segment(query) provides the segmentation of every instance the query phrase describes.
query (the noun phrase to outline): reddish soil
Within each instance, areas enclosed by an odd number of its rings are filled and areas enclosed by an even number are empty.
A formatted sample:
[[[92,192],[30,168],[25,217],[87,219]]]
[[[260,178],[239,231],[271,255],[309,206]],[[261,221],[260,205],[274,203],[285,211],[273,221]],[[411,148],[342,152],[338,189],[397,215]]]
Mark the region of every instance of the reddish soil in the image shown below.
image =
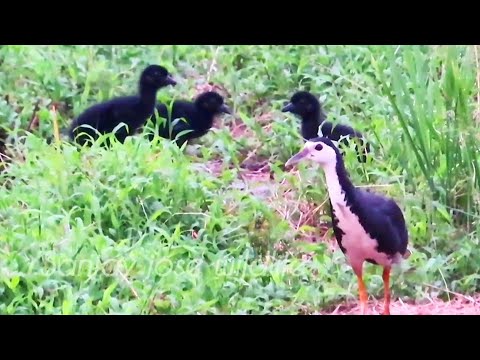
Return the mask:
[[[473,297],[460,296],[451,299],[451,301],[443,301],[439,299],[426,299],[420,303],[405,303],[400,300],[391,303],[390,310],[391,315],[480,315],[480,295]],[[340,304],[334,309],[330,311],[324,311],[314,314],[319,315],[360,315],[360,310],[358,303]],[[383,308],[383,299],[379,300],[369,301],[367,315],[378,315],[382,314]]]

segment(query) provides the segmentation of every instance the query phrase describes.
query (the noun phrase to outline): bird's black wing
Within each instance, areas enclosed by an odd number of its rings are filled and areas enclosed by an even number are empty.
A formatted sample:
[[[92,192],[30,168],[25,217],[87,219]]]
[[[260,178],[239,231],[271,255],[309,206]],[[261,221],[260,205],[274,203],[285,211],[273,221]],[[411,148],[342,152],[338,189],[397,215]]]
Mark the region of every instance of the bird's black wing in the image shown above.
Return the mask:
[[[97,104],[90,107],[85,110],[76,118],[72,122],[68,130],[68,132],[70,139],[82,145],[89,141],[93,141],[98,138],[98,135],[108,131],[108,127],[106,123],[104,114],[109,112],[108,108],[109,104]]]
[[[123,143],[127,137],[135,134],[140,127],[144,125],[148,118],[142,111],[138,109],[139,102],[137,97],[127,96],[129,97],[120,97],[112,100],[105,104],[106,109],[102,116],[102,120],[104,123],[104,128],[109,132],[115,132],[115,135],[118,140]]]
[[[404,243],[405,248],[403,251],[405,250],[408,242],[408,231],[403,213],[397,203],[390,199],[387,199],[383,208],[382,209],[385,213],[389,215],[392,224],[396,229],[399,235],[402,247]]]
[[[187,101],[178,100],[173,103],[171,110],[169,110],[169,106],[163,103],[157,104],[156,109],[158,116],[162,119],[157,119],[155,113],[153,117],[155,126],[158,126],[158,135],[164,138],[173,140],[176,139],[180,146],[185,140],[184,138],[189,135],[185,132],[192,132],[192,127],[190,122],[194,114],[193,105]]]
[[[370,235],[378,241],[378,251],[393,255],[398,252],[403,254],[406,250],[408,239],[408,234],[404,217],[402,211],[394,201],[376,194],[363,191],[359,193],[358,203],[361,204],[359,208],[359,219],[364,228],[369,229]]]

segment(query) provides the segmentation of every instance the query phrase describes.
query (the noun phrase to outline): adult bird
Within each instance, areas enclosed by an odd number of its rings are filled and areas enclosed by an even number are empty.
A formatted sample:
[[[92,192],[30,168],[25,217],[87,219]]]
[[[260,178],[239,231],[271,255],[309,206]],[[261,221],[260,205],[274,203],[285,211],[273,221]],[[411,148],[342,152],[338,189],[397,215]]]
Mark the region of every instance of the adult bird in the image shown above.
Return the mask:
[[[153,114],[156,102],[156,94],[159,89],[170,85],[175,86],[176,82],[165,67],[158,65],[149,65],[142,71],[138,84],[138,93],[135,95],[118,97],[92,106],[86,110],[73,121],[68,131],[70,139],[75,141],[83,146],[87,141],[98,139],[99,134],[111,133],[117,128],[115,134],[118,141],[123,143],[127,137],[133,135]],[[121,123],[126,124],[119,127]]]
[[[166,104],[160,103],[156,107],[159,116],[167,121],[158,120],[155,114],[152,117],[152,125],[158,129],[157,133],[160,137],[176,141],[177,145],[181,146],[186,142],[204,136],[212,128],[215,116],[222,114],[232,114],[231,109],[225,104],[222,96],[212,90],[201,94],[194,99],[194,101],[180,100],[174,101],[172,105],[171,114],[169,112],[169,108]],[[148,136],[151,141],[154,137],[154,132],[150,132]]]
[[[306,142],[302,150],[288,160],[285,166],[289,167],[303,160],[308,160],[318,163],[323,169],[328,190],[334,234],[341,250],[345,255],[358,279],[359,293],[361,312],[365,314],[368,294],[362,276],[364,261],[383,266],[384,298],[384,315],[390,314],[390,274],[392,266],[399,263],[410,256],[410,252],[407,248],[408,242],[408,233],[403,213],[394,200],[357,188],[353,185],[345,168],[343,159],[338,149],[332,141],[325,137],[317,137]]]
[[[358,139],[362,148],[360,151],[357,143],[356,149],[359,162],[366,162],[366,153],[370,153],[370,144],[364,138],[363,134],[349,126],[341,124],[334,125],[330,122],[326,121],[326,117],[321,104],[317,98],[312,94],[306,91],[297,91],[291,98],[289,103],[282,108],[282,112],[289,112],[301,118],[301,134],[304,139],[308,140],[323,136],[335,141],[341,140],[345,145],[349,146],[348,137]]]

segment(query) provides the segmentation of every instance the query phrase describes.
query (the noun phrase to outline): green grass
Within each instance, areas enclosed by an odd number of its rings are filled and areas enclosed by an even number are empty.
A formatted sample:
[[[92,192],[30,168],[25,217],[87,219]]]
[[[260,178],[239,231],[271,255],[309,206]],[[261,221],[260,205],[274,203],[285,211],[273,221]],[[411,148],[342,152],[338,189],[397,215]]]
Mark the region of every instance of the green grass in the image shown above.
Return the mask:
[[[480,134],[475,119],[477,89],[474,47],[463,46],[221,46],[1,46],[0,51],[0,125],[9,130],[9,166],[0,176],[0,314],[293,314],[320,311],[338,303],[357,300],[357,281],[339,250],[331,252],[325,243],[311,244],[301,241],[320,232],[311,226],[329,218],[320,213],[327,198],[321,170],[302,163],[299,175],[282,171],[281,166],[302,144],[298,131],[299,120],[280,112],[281,105],[299,88],[319,94],[330,119],[355,126],[369,137],[375,152],[366,164],[358,164],[354,151],[346,154],[346,165],[355,184],[367,186],[396,198],[407,218],[413,255],[392,277],[393,296],[408,300],[420,300],[433,292],[445,298],[448,290],[472,295],[480,290],[480,282],[476,264],[480,262],[478,237],[480,180],[477,140]],[[107,151],[98,146],[80,150],[68,143],[47,145],[45,138],[53,136],[54,126],[50,105],[57,105],[59,126],[64,129],[86,106],[110,97],[135,92],[139,73],[148,62],[166,65],[180,81],[176,87],[160,90],[158,98],[169,102],[174,97],[194,97],[197,87],[210,81],[229,91],[228,103],[248,129],[247,136],[231,136],[233,117],[224,117],[219,126],[199,142],[206,145],[185,152],[161,138],[151,144],[140,135]],[[251,183],[240,180],[242,162],[251,154],[255,161],[267,161],[276,177],[267,183],[267,195],[255,192]],[[381,269],[366,264],[365,277],[371,296],[383,296]],[[321,206],[316,219],[301,219],[302,210]],[[37,104],[40,128],[26,133]],[[222,159],[220,175],[209,173],[205,165]]]

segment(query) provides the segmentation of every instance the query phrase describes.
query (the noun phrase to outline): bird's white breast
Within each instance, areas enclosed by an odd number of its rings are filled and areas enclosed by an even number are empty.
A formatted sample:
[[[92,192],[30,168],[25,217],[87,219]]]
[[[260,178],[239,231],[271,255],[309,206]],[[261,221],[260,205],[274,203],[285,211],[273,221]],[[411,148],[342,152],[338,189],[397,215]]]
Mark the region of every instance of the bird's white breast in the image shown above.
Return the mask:
[[[361,225],[358,218],[347,205],[345,199],[345,195],[341,189],[336,172],[326,172],[329,193],[334,213],[338,220],[337,226],[344,232],[341,242],[346,251],[346,257],[352,265],[359,265],[367,259],[371,259],[381,265],[389,265],[390,262],[386,254],[381,253],[376,250],[378,244],[376,240],[371,238]]]

